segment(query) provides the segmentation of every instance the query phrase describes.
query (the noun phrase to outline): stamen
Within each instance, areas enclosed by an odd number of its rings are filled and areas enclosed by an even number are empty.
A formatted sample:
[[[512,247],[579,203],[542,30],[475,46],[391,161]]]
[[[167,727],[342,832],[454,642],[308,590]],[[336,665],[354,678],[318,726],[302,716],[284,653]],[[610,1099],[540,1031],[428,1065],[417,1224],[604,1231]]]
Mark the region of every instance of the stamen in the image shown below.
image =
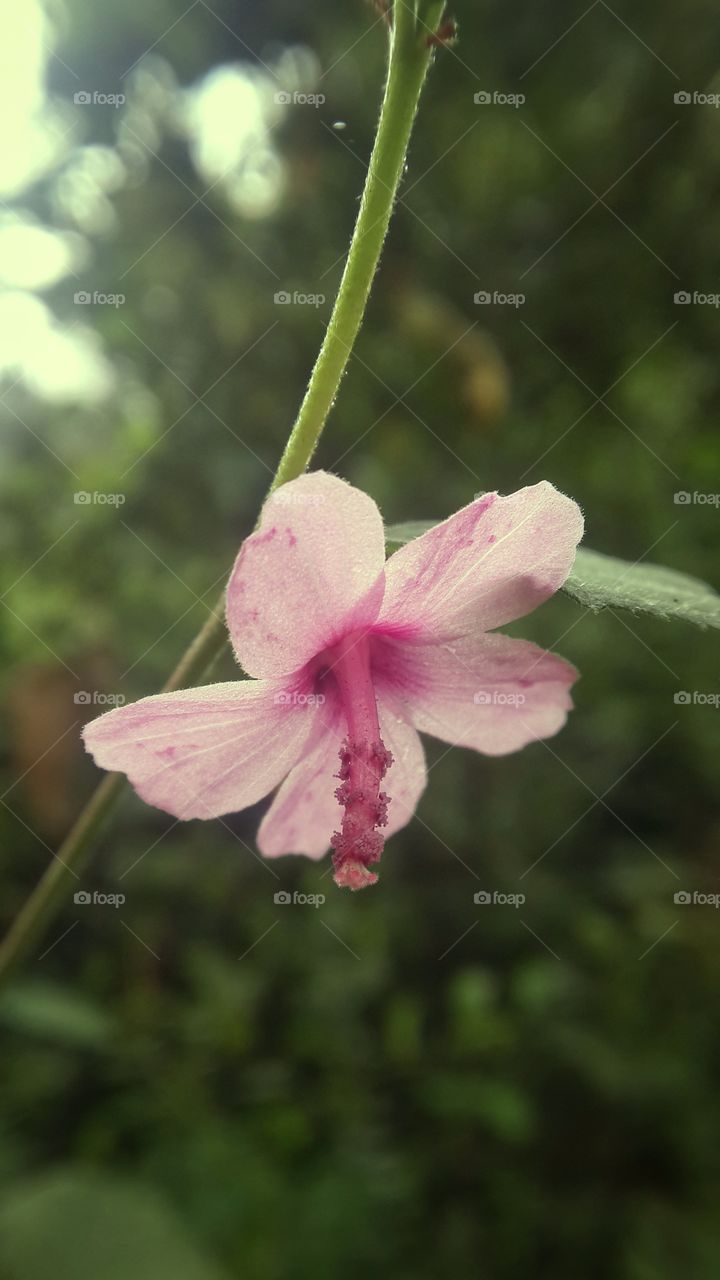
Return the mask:
[[[394,759],[381,740],[374,688],[370,666],[370,646],[366,633],[350,633],[329,655],[330,666],[339,688],[348,727],[348,736],[340,747],[339,786],[334,793],[344,810],[341,831],[333,833],[331,840],[336,884],[356,890],[377,882],[378,876],[369,868],[379,861],[384,847],[384,839],[379,829],[386,825],[389,796],[379,787]]]

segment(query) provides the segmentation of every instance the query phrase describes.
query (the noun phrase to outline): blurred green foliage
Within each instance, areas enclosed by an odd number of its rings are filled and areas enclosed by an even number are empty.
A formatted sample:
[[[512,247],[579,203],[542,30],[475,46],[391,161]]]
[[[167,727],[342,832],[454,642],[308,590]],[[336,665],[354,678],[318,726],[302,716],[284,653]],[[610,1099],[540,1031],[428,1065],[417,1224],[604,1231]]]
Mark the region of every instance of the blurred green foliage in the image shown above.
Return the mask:
[[[677,890],[718,890],[716,709],[674,705],[676,691],[717,689],[716,638],[679,625],[584,611],[558,598],[516,629],[578,665],[577,709],[560,738],[498,761],[427,743],[431,781],[415,822],[386,849],[380,886],[354,898],[334,890],[322,864],[260,861],[252,843],[262,807],[219,823],[179,825],[130,796],[103,840],[82,888],[127,895],[122,908],[68,904],[38,956],[0,1000],[3,1041],[0,1273],[12,1280],[250,1276],[259,1280],[380,1276],[424,1280],[452,1271],[497,1280],[513,1277],[715,1280],[720,1265],[716,997],[720,968],[717,916],[711,906],[674,904]],[[385,55],[382,28],[369,5],[236,3],[99,6],[68,0],[49,87],[65,103],[80,85],[129,95],[124,111],[86,111],[74,146],[118,147],[127,168],[79,281],[67,279],[48,296],[58,317],[77,324],[74,289],[124,292],[126,305],[86,312],[116,373],[116,392],[96,405],[43,403],[19,384],[9,390],[2,473],[4,698],[2,843],[3,919],[12,919],[95,777],[77,742],[77,688],[136,697],[155,690],[205,617],[260,502],[294,416],[339,277],[372,139]],[[371,491],[389,521],[445,516],[481,489],[512,490],[545,476],[584,505],[589,546],[633,560],[644,556],[717,582],[717,507],[673,504],[675,490],[714,492],[718,487],[718,311],[673,303],[675,291],[716,289],[720,147],[714,108],[674,103],[675,92],[716,89],[718,16],[707,0],[623,8],[459,2],[460,44],[437,55],[411,150],[410,166],[363,332],[316,461]],[[178,92],[223,63],[273,67],[292,45],[316,51],[326,103],[281,111],[271,139],[285,182],[276,207],[262,216],[237,211],[221,182],[206,198],[178,124]],[[22,207],[59,226],[57,171],[28,192]],[[279,888],[327,894],[322,908],[274,904]],[[525,893],[523,908],[475,905],[479,889]],[[328,295],[318,309],[274,304],[278,289]],[[478,90],[525,93],[523,108],[473,103]],[[478,290],[524,293],[523,307],[475,305]],[[124,494],[124,506],[73,504],[77,489]]]

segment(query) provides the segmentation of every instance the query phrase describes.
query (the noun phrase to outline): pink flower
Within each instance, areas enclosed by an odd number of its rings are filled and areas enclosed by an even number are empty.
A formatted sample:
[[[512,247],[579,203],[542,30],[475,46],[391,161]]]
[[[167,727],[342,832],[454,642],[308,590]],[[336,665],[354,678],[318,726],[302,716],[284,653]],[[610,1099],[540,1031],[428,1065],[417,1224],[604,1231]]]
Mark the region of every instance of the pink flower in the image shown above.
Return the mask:
[[[265,504],[259,529],[242,545],[227,589],[227,622],[238,661],[252,679],[151,696],[107,713],[85,727],[85,743],[101,767],[125,772],[143,800],[181,818],[210,818],[250,806],[281,784],[259,830],[258,846],[267,858],[295,852],[320,859],[332,844],[336,884],[356,889],[372,883],[385,838],[409,822],[427,780],[419,731],[491,755],[501,755],[559,731],[572,704],[568,690],[578,674],[568,663],[528,642],[486,632],[530,611],[560,588],[572,566],[583,523],[578,505],[545,481],[506,497],[487,493],[385,560],[383,522],[373,499],[333,475],[315,471],[279,488]]]

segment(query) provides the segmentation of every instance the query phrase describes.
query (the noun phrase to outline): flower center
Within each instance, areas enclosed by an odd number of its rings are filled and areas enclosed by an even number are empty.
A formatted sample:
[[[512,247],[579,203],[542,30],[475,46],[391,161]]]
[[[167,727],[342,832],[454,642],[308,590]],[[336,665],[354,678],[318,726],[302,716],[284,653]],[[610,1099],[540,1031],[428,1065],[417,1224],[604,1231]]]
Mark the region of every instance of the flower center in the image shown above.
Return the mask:
[[[389,797],[379,787],[394,759],[385,747],[381,739],[376,700],[370,665],[370,643],[367,633],[358,631],[349,634],[328,653],[330,668],[337,684],[346,718],[348,734],[340,749],[339,786],[334,793],[344,810],[341,829],[331,836],[335,884],[355,890],[375,883],[379,877],[369,868],[380,859],[384,845],[384,838],[379,829],[386,825]]]

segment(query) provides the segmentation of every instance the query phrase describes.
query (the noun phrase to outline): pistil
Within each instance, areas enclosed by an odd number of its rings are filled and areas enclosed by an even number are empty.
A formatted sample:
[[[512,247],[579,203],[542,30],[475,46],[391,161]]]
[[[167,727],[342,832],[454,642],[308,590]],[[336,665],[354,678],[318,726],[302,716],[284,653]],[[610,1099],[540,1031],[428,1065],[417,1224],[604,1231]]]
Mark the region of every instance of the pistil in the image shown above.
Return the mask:
[[[388,795],[379,787],[394,759],[382,741],[371,669],[369,636],[362,632],[352,632],[328,653],[329,667],[337,683],[347,723],[347,736],[340,748],[339,786],[334,793],[344,810],[341,830],[332,834],[334,878],[337,885],[355,890],[376,883],[378,876],[369,868],[380,860],[385,840],[380,829],[387,824]]]

